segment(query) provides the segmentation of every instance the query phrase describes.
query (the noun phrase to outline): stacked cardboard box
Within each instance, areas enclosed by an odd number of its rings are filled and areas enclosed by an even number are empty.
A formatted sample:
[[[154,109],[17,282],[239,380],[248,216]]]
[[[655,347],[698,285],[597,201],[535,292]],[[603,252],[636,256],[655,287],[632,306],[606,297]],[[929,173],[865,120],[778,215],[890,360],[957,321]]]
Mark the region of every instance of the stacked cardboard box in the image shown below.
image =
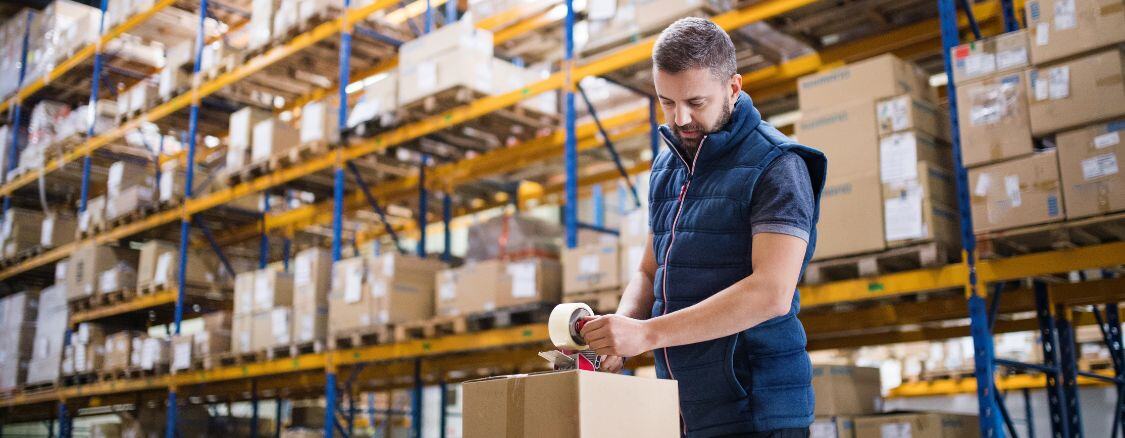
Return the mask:
[[[75,235],[77,230],[77,220],[72,216],[59,212],[51,212],[46,215],[42,223],[40,244],[45,248],[54,248],[71,242],[75,239]]]
[[[39,290],[32,290],[19,292],[0,298],[0,391],[9,391],[25,380],[27,371],[28,361],[32,355],[32,346],[35,336],[35,327],[34,322],[37,317]]]
[[[151,205],[155,199],[155,172],[145,165],[122,161],[113,163],[110,167],[107,184],[105,215],[107,220],[112,220],[140,210]]]
[[[164,204],[175,203],[185,195],[186,171],[180,164],[179,160],[171,160],[161,164],[161,171],[157,186],[157,202]],[[200,184],[200,182],[209,181],[209,176],[204,167],[196,166],[193,177],[193,196],[206,195],[212,186],[208,184]]]
[[[254,51],[260,49],[272,41],[272,30],[273,12],[277,5],[277,0],[252,0],[251,5],[251,13],[249,22],[247,26],[248,34],[247,50]]]
[[[135,270],[138,256],[137,251],[125,248],[118,248],[99,245],[89,242],[78,247],[68,260],[66,283],[66,291],[69,300],[73,300],[91,296],[99,289],[99,280],[103,273],[109,270]]]
[[[561,266],[556,260],[545,258],[528,258],[517,260],[490,260],[472,263],[459,268],[438,272],[437,281],[436,313],[440,315],[463,315],[534,303],[559,303],[561,292]]]
[[[1057,154],[1055,150],[1047,150],[1029,156],[969,169],[968,173],[974,229],[978,232],[994,231],[1060,220],[1064,219],[1064,206],[1062,200]]]
[[[288,345],[291,341],[292,322],[291,318],[294,292],[293,275],[267,268],[240,274],[235,278],[235,290],[234,317],[232,323],[232,334],[233,350],[237,352],[257,351],[281,345]]]
[[[979,437],[979,422],[977,416],[942,413],[896,413],[892,414],[860,417],[854,421],[856,438],[910,437],[914,438],[968,438]]]
[[[564,250],[562,262],[563,274],[563,294],[576,294],[617,289],[621,285],[621,281],[619,245],[615,238],[605,242],[588,244]]]
[[[917,164],[923,162],[942,169],[949,165],[948,150],[942,139],[947,138],[945,119],[934,105],[935,93],[928,83],[928,77],[918,68],[891,55],[883,55],[864,61],[802,78],[798,81],[798,96],[802,114],[796,132],[799,142],[822,150],[828,157],[828,178],[821,202],[816,258],[821,259],[884,250],[887,246],[887,232],[891,231],[892,244],[934,237],[943,230],[927,220],[927,197],[918,188]],[[895,224],[884,225],[884,190],[895,197],[890,202],[910,205],[910,212],[895,212]],[[899,227],[899,220],[907,221],[906,225]],[[865,217],[862,221],[855,221],[856,216]]]
[[[1120,172],[1119,158],[1125,153],[1125,148],[1122,144],[1122,137],[1125,137],[1125,118],[1107,123],[1101,123],[1060,133],[1056,137],[1060,170],[1067,218],[1074,219],[1115,212],[1125,209],[1125,177]]]
[[[62,370],[64,375],[92,373],[103,369],[105,356],[105,336],[104,329],[99,325],[87,322],[79,324],[70,339],[70,344],[66,346],[63,352],[63,361]]]
[[[253,143],[254,131],[257,124],[270,118],[272,113],[249,106],[231,114],[229,121],[229,126],[225,167],[225,171],[230,172],[236,171],[250,163],[250,153]]]
[[[328,296],[331,285],[332,261],[330,252],[322,248],[310,248],[297,253],[294,262],[293,326],[292,331],[295,343],[304,343],[324,339],[326,333],[329,309]]]
[[[38,313],[35,319],[35,339],[32,345],[32,354],[28,364],[26,383],[33,384],[50,382],[56,380],[60,374],[64,338],[68,323],[67,291],[61,282],[44,289],[40,292],[38,304]],[[56,281],[60,277],[65,277],[65,267],[60,272],[56,271]],[[59,266],[66,266],[61,262]]]
[[[1032,133],[1037,137],[1055,132],[1125,115],[1125,48],[1110,48],[1102,51],[1083,55],[1077,58],[1043,65],[1039,64],[1025,73]]]
[[[591,5],[589,25],[589,38],[580,49],[587,56],[615,48],[635,40],[658,33],[668,25],[680,18],[689,16],[706,17],[729,7],[729,2],[710,0],[628,0],[626,1],[610,1],[596,2],[597,7]]]
[[[301,110],[300,128],[299,133],[300,144],[306,144],[315,142],[331,144],[339,142],[338,121],[338,99],[331,98],[305,104]]]
[[[812,437],[827,438],[852,437],[855,429],[855,420],[857,416],[874,414],[879,411],[881,390],[879,369],[838,365],[818,365],[813,367],[813,389],[816,396],[814,410],[815,420],[810,429]]]
[[[1120,26],[1125,20],[1125,11],[1118,0],[1032,0],[1025,3],[1025,9],[1028,18],[1027,27],[1029,34],[1031,60],[1034,64],[1039,65],[1055,61],[1081,53],[1092,51],[1125,41],[1125,27]]]
[[[87,200],[86,209],[79,212],[78,221],[78,231],[81,233],[90,232],[97,228],[104,226],[105,222],[106,199],[105,195],[101,195],[92,197]]]
[[[44,215],[41,211],[19,208],[10,208],[3,218],[3,222],[0,226],[0,241],[3,247],[3,258],[15,257],[20,252],[39,246],[42,239],[42,230]]]
[[[139,260],[136,275],[136,286],[141,290],[176,287],[178,283],[179,260],[178,253],[178,245],[170,242],[154,240],[143,243],[139,252]],[[216,257],[210,251],[189,251],[185,283],[193,290],[200,288],[205,288],[215,282],[218,269]]]
[[[157,370],[164,369],[168,366],[170,359],[170,348],[168,338],[151,337],[144,334],[140,334],[132,338],[132,345],[130,351],[130,366],[144,370]]]
[[[453,24],[442,27],[428,34],[404,43],[399,49],[398,101],[404,106],[449,89],[464,87],[486,95],[492,93],[493,73],[491,60],[493,56],[493,37],[491,32],[476,28],[470,20],[461,20]]]
[[[253,126],[251,152],[251,163],[257,163],[267,160],[271,157],[284,154],[300,145],[300,131],[287,123],[275,118],[268,118],[257,123]]]
[[[445,265],[438,261],[391,253],[373,257],[359,257],[342,260],[336,263],[333,272],[332,290],[329,296],[329,331],[332,336],[377,325],[399,323],[427,319],[434,316],[435,276]]]
[[[130,366],[132,358],[133,339],[144,335],[142,333],[133,331],[122,331],[106,336],[104,348],[105,355],[104,366],[105,370],[123,370]]]

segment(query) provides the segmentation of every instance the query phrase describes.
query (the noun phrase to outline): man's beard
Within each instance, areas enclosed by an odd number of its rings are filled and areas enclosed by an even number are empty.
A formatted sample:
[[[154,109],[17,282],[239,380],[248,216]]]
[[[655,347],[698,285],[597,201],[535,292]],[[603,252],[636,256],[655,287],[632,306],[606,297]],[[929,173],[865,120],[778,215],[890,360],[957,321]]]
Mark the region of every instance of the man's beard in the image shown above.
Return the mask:
[[[715,123],[707,129],[700,125],[693,123],[684,127],[673,125],[672,127],[674,132],[684,147],[694,151],[705,137],[710,134],[719,131],[729,122],[731,117],[730,99],[729,96],[724,98],[722,106],[722,111]],[[702,133],[698,138],[690,139],[684,138],[680,131],[685,129],[689,131],[696,131]]]

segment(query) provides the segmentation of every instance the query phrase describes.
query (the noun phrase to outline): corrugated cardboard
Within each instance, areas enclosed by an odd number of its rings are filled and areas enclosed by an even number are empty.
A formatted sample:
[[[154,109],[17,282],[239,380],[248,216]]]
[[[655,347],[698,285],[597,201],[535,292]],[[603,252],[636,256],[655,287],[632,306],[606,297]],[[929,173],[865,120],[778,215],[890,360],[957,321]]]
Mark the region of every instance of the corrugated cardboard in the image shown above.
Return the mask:
[[[831,417],[816,417],[809,429],[810,431],[809,438],[855,438],[855,427],[854,418],[846,416],[833,416]]]
[[[11,208],[4,216],[3,221],[0,225],[0,240],[3,244],[3,258],[9,258],[14,257],[19,253],[39,246],[42,236],[42,226],[44,219],[44,215],[41,211],[21,208]]]
[[[79,213],[78,222],[78,227],[79,231],[90,231],[96,226],[104,224],[105,220],[106,197],[103,195],[89,198],[87,202],[86,210]]]
[[[558,261],[549,259],[534,258],[508,262],[505,268],[505,275],[508,287],[502,287],[497,290],[496,303],[497,307],[501,308],[534,303],[559,303],[561,292],[561,267]]]
[[[96,245],[91,242],[78,247],[71,256],[68,263],[66,288],[69,299],[73,300],[93,295],[97,290],[97,282],[100,274],[106,270],[120,263],[124,263],[130,266],[135,266],[138,258],[138,252],[130,249]]]
[[[883,217],[883,200],[881,194],[881,183],[877,171],[870,171],[865,174],[833,178],[831,173],[822,195],[820,218],[817,225],[817,233],[818,239],[814,259],[825,259],[834,257],[878,251],[885,248]],[[864,217],[862,221],[855,220],[856,217]]]
[[[339,141],[338,122],[338,105],[334,99],[326,99],[321,101],[311,102],[302,107],[300,123],[300,144],[315,142],[334,143]]]
[[[993,231],[1047,222],[1062,220],[1064,216],[1056,151],[1050,150],[1030,156],[968,170],[973,222],[975,232]]]
[[[236,315],[250,315],[254,310],[255,280],[257,276],[257,271],[248,271],[240,273],[235,276],[233,312]]]
[[[368,262],[363,256],[338,260],[333,266],[333,280],[331,286],[331,291],[328,298],[329,303],[328,310],[329,319],[328,328],[330,334],[342,333],[371,326],[374,322],[372,312],[372,298],[368,288],[367,276]]]
[[[294,262],[293,333],[295,342],[301,343],[324,338],[327,327],[328,305],[328,295],[331,283],[332,259],[329,251],[322,248],[310,248],[297,253]]]
[[[926,162],[936,167],[946,169],[951,168],[952,159],[951,150],[947,145],[923,133],[914,130],[899,132],[883,137],[879,140],[879,171],[881,181],[885,183],[917,179],[917,163]]]
[[[1110,123],[1100,124],[1058,134],[1056,139],[1067,218],[1071,219],[1113,212],[1125,209],[1125,178],[1120,171],[1125,164],[1120,161],[1125,156],[1125,147],[1122,143],[1122,137],[1125,137],[1125,118]]]
[[[133,212],[137,212],[146,207],[153,205],[155,198],[155,190],[151,187],[138,185],[123,189],[118,193],[109,195],[105,211],[106,220],[111,220],[126,216]]]
[[[54,248],[71,242],[74,240],[77,228],[77,220],[74,216],[53,212],[46,215],[42,223],[41,236],[40,244],[46,248]]]
[[[581,246],[573,249],[564,249],[563,254],[563,293],[568,294],[598,291],[617,288],[621,285],[620,281],[619,254],[617,242]]]
[[[864,438],[909,437],[914,438],[970,438],[979,437],[979,422],[977,416],[939,413],[908,413],[904,414],[881,415],[855,418],[855,438]]]
[[[955,84],[959,85],[968,81],[989,76],[996,74],[1025,68],[1029,66],[1028,37],[1026,30],[1018,30],[959,45],[951,49],[951,58],[953,62],[953,72]]]
[[[678,393],[675,381],[576,370],[570,371],[505,376],[467,382],[463,386],[463,432],[466,437],[611,437],[679,437]]]
[[[830,185],[833,179],[873,172],[878,170],[879,138],[875,104],[875,100],[855,100],[850,102],[831,106],[827,105],[807,110],[802,107],[802,118],[796,125],[796,135],[802,143],[817,148],[827,155],[828,161],[828,176]]]
[[[104,365],[107,370],[114,370],[129,368],[132,352],[132,338],[140,334],[133,331],[122,331],[106,336],[104,349],[105,351],[105,358]]]
[[[798,92],[799,106],[802,111],[818,110],[856,100],[867,100],[871,101],[906,93],[925,100],[935,101],[933,89],[929,85],[927,75],[919,68],[890,54],[887,54],[824,72],[806,76],[798,79]]]
[[[32,346],[32,354],[28,364],[26,383],[31,384],[54,381],[58,378],[61,364],[64,338],[68,323],[67,293],[63,285],[53,285],[40,291],[38,306],[38,313],[35,320],[36,329],[35,336]]]
[[[231,334],[231,350],[236,353],[242,353],[255,351],[253,342],[254,340],[253,330],[254,326],[254,316],[251,314],[236,314],[232,317]]]
[[[834,365],[819,365],[813,367],[813,389],[816,396],[814,413],[818,416],[857,415],[863,415],[878,412],[881,391],[880,372],[878,368],[857,367]]]
[[[231,114],[229,122],[229,130],[227,140],[227,145],[229,149],[236,150],[247,150],[251,149],[254,126],[263,121],[272,118],[272,113],[251,106],[247,106]]]
[[[107,187],[107,194],[110,199],[127,189],[136,186],[142,186],[147,187],[151,190],[154,186],[155,173],[144,164],[131,161],[119,161],[114,163],[108,168]]]
[[[28,360],[32,357],[33,344],[35,340],[35,322],[37,317],[39,300],[39,290],[34,289],[11,294],[0,299],[0,391],[12,390],[25,380],[28,366]]]
[[[1125,114],[1125,63],[1123,57],[1125,50],[1111,49],[1072,60],[1028,70],[1026,74],[1029,98],[1029,109],[1031,129],[1034,135],[1040,136],[1094,122],[1114,118]]]
[[[925,162],[919,162],[916,166],[916,178],[883,183],[884,217],[885,237],[888,246],[900,246],[919,242],[938,241],[950,248],[959,247],[959,219],[957,209],[949,206],[957,205],[953,177],[949,171]]]
[[[491,59],[472,51],[454,51],[438,54],[423,62],[412,65],[400,65],[400,73],[397,83],[398,87],[398,100],[403,105],[407,105],[443,91],[459,87],[464,87],[478,93],[492,94],[493,77]]]
[[[253,128],[253,140],[251,150],[251,162],[260,162],[273,156],[282,154],[300,145],[300,132],[288,124],[277,119],[269,119],[258,122]]]
[[[257,312],[266,311],[281,306],[291,306],[293,302],[293,275],[291,274],[267,268],[256,271],[254,279],[253,311]]]
[[[1120,25],[1125,21],[1125,8],[1120,0],[1029,0],[1025,5],[1032,63],[1038,65],[1125,41],[1125,26]]]
[[[290,308],[278,307],[266,311],[256,312],[253,316],[251,342],[251,349],[256,351],[283,345],[288,345],[291,341],[291,332],[292,324]]]
[[[98,292],[103,294],[120,291],[131,291],[136,289],[136,271],[134,267],[125,262],[119,262],[118,264],[103,271],[98,276]]]
[[[957,86],[958,119],[962,150],[962,160],[965,166],[974,166],[1030,154],[1034,151],[1030,125],[1025,72],[1021,71],[998,74]]]
[[[909,95],[901,95],[878,101],[876,105],[876,114],[879,136],[885,136],[897,132],[909,130],[917,130],[935,138],[945,141],[949,140],[949,125],[947,113],[932,103]]]
[[[202,330],[194,334],[192,351],[193,357],[206,357],[231,351],[232,335],[232,317],[229,311],[215,311],[202,316],[204,326]]]
[[[397,253],[389,253],[368,259],[367,277],[368,289],[372,299],[372,319],[375,324],[397,323],[431,318],[434,313],[434,283],[436,273],[445,266],[436,260],[401,255]]]
[[[407,67],[427,62],[443,54],[455,52],[465,52],[481,59],[487,59],[493,57],[493,32],[475,27],[470,19],[442,27],[423,36],[403,43],[399,49],[399,65]]]
[[[145,370],[153,370],[162,368],[168,365],[170,361],[169,340],[162,338],[146,337],[143,342],[143,349],[141,355],[140,367]]]

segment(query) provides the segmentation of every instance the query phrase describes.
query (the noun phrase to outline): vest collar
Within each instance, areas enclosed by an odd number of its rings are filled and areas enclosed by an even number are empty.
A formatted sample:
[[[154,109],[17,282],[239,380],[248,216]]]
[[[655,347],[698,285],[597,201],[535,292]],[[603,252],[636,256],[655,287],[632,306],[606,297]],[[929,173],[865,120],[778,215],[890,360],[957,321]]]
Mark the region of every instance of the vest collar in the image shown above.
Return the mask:
[[[755,108],[749,95],[744,91],[740,91],[729,121],[721,130],[705,135],[696,153],[693,163],[704,163],[723,157],[726,153],[742,144],[752,131],[756,129],[762,121],[760,112]],[[682,153],[682,145],[669,126],[667,124],[659,126],[659,131],[669,149],[689,168],[693,167]]]

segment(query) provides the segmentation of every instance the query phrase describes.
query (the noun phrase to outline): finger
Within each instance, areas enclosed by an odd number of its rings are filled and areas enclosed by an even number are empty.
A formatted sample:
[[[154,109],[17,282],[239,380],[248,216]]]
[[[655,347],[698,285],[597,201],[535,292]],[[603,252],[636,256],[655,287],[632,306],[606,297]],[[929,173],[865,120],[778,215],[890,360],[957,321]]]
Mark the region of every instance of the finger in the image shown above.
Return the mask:
[[[610,332],[607,327],[599,327],[594,329],[588,330],[583,330],[580,335],[585,339],[589,340],[603,337],[607,336]]]
[[[580,331],[580,333],[584,335],[590,331],[595,330],[601,328],[605,325],[605,320],[600,317],[583,317],[583,320],[587,322],[585,323]]]
[[[588,346],[592,349],[598,350],[600,348],[604,348],[612,345],[613,343],[611,339],[606,338],[602,338],[594,341],[588,341]],[[603,354],[600,352],[599,350],[599,354]]]

